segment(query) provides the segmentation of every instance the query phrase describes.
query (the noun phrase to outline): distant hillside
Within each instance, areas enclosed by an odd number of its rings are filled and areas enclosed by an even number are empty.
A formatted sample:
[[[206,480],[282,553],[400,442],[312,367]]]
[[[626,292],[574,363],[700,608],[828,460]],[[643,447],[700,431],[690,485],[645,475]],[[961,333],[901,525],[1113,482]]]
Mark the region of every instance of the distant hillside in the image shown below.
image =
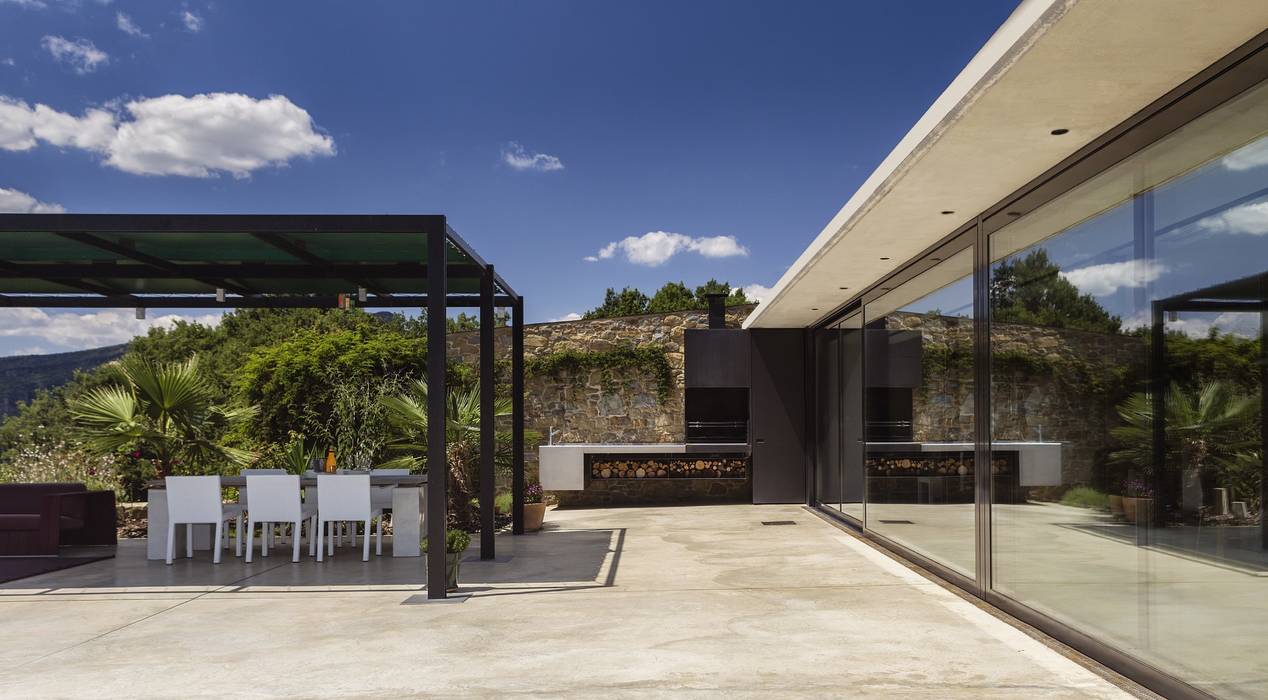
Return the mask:
[[[128,348],[126,344],[111,346],[80,351],[42,355],[0,357],[0,417],[16,414],[18,403],[31,400],[37,389],[58,386],[69,381],[77,370],[86,370],[120,358]]]

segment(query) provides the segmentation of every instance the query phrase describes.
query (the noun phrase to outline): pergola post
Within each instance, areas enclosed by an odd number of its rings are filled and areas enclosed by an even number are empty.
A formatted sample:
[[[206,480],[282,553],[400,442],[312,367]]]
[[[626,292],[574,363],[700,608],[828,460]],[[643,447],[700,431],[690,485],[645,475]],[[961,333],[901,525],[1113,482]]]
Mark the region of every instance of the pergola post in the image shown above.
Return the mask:
[[[428,473],[426,505],[426,526],[429,545],[427,555],[427,598],[432,599],[446,598],[447,577],[446,560],[447,497],[446,492],[448,474],[446,436],[446,364],[447,318],[446,305],[447,283],[446,265],[447,257],[447,231],[432,227],[427,234],[428,275],[427,332],[428,433],[427,454]]]
[[[494,414],[495,392],[495,375],[494,335],[495,327],[494,302],[494,266],[488,265],[481,276],[479,333],[480,411],[480,465],[479,469],[480,539],[480,556],[483,561],[495,558],[494,514],[495,482],[495,421]]]
[[[524,532],[524,506],[523,501],[525,489],[524,448],[524,320],[523,297],[518,297],[513,301],[512,359],[512,496],[513,534],[518,535]]]

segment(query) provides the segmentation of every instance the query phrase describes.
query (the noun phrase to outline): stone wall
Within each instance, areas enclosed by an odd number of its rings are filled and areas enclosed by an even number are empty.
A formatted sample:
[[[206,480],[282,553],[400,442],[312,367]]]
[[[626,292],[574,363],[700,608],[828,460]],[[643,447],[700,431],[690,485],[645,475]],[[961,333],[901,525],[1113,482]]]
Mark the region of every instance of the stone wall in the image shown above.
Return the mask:
[[[1108,431],[1120,423],[1115,407],[1127,396],[1122,386],[1114,387],[1143,357],[1147,345],[1137,337],[1014,324],[994,323],[991,328],[991,346],[998,359],[992,369],[992,434],[997,440],[1056,441],[1063,442],[1063,482],[1070,485],[1090,483],[1115,442]],[[914,392],[913,427],[916,441],[973,440],[972,321],[949,317],[899,313],[888,316],[888,327],[897,330],[918,330],[923,334],[924,384]]]
[[[609,373],[589,371],[580,376],[566,371],[557,376],[526,376],[525,427],[540,434],[544,443],[554,427],[556,443],[679,443],[684,441],[684,330],[708,327],[707,311],[688,311],[604,319],[556,322],[525,325],[524,343],[526,359],[567,351],[600,352],[631,345],[664,347],[673,375],[673,387],[665,401],[658,399],[657,378],[637,369]],[[479,356],[479,332],[450,333],[448,347],[451,358],[475,364]],[[495,347],[498,360],[510,359],[510,328],[498,328],[495,334]],[[729,307],[726,318],[728,327],[738,327],[755,306]],[[526,470],[529,480],[537,480],[537,444],[526,445]]]

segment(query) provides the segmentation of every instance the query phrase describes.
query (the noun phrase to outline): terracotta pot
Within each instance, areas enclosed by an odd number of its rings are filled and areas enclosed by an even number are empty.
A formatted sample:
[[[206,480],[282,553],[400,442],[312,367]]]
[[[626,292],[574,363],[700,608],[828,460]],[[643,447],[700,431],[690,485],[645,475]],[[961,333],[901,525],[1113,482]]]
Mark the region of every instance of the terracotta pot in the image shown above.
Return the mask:
[[[545,514],[546,508],[546,503],[526,503],[523,505],[524,513],[524,529],[526,532],[537,531],[541,529]]]
[[[1120,495],[1108,495],[1108,504],[1111,514],[1115,516],[1120,516],[1124,515],[1124,498]]]
[[[1124,516],[1128,522],[1136,522],[1137,504],[1138,499],[1133,497],[1122,497]]]

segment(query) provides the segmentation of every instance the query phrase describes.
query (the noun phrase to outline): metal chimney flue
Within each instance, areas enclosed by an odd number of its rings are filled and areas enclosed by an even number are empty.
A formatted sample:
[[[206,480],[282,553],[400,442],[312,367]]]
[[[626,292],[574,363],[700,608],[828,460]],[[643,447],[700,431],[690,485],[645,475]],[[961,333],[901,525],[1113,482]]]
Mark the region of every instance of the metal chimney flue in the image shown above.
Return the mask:
[[[726,327],[725,305],[725,301],[728,295],[720,293],[706,294],[708,306],[708,327],[711,329],[722,329]]]

